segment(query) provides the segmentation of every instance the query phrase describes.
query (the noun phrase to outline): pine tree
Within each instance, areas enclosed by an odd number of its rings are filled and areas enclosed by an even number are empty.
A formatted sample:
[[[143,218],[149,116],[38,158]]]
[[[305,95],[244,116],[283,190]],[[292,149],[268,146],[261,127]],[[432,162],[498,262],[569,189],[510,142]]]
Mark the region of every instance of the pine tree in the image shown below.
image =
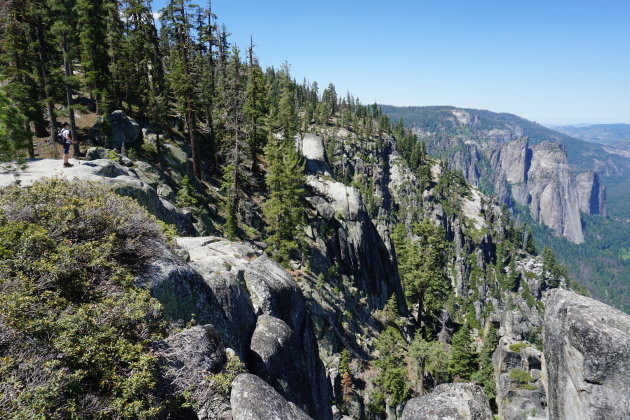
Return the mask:
[[[443,307],[450,293],[450,285],[444,269],[446,265],[447,245],[443,228],[434,226],[429,219],[423,219],[420,223],[414,224],[413,231],[417,238],[412,240],[407,237],[406,230],[402,225],[396,228],[393,237],[399,264],[399,269],[406,299],[409,306],[418,304],[420,318],[433,316],[437,311]]]
[[[305,183],[303,158],[296,151],[292,140],[281,139],[271,135],[265,148],[265,160],[267,164],[266,184],[269,192],[267,201],[263,205],[263,213],[267,226],[266,230],[268,234],[267,242],[269,252],[280,262],[286,265],[294,252],[300,248],[303,235],[302,230],[304,223],[304,187]]]
[[[27,0],[22,2],[10,2],[3,6],[0,20],[0,78],[4,80],[2,89],[5,93],[26,117],[25,128],[31,123],[36,132],[43,126],[43,117],[39,103],[39,95],[37,81],[37,58],[36,51],[31,44],[35,35],[33,24],[36,13],[35,5]],[[34,149],[29,141],[28,148],[29,156],[33,157]]]
[[[164,72],[162,55],[152,14],[151,3],[146,0],[124,0],[122,11],[124,18],[124,35],[120,44],[122,60],[119,70],[124,72],[125,76],[122,81],[126,102],[135,104],[138,108],[143,109],[151,106],[155,96],[163,95],[164,88]]]
[[[298,123],[297,112],[295,105],[295,101],[294,86],[289,77],[289,72],[288,65],[285,64],[280,74],[281,86],[281,92],[278,106],[276,126],[279,127],[284,139],[292,142],[297,132]]]
[[[449,370],[453,378],[460,381],[468,381],[475,369],[475,362],[476,358],[472,348],[472,344],[471,331],[469,325],[466,323],[454,334],[452,339],[451,354],[449,362]]]
[[[518,285],[518,273],[516,269],[515,260],[515,253],[510,257],[510,261],[508,265],[508,272],[506,278],[506,289],[510,291],[514,291]]]
[[[172,46],[167,60],[169,85],[175,96],[180,110],[185,113],[186,129],[191,149],[193,174],[198,180],[201,176],[201,164],[199,156],[199,145],[196,130],[197,120],[194,90],[196,79],[191,71],[191,63],[193,59],[192,42],[190,33],[192,26],[189,11],[190,5],[187,0],[171,0],[162,11],[161,21],[169,40],[172,40]]]
[[[351,394],[353,385],[352,376],[350,370],[350,355],[348,350],[345,347],[340,354],[339,369],[339,373],[341,376],[341,385],[344,398],[346,398]]]
[[[109,77],[107,46],[103,41],[106,35],[107,25],[108,2],[101,0],[76,0],[75,8],[77,15],[77,24],[76,28],[80,42],[80,48],[81,66],[84,73],[84,81],[90,92],[95,98],[97,114],[101,109],[101,100],[108,85]]]
[[[200,114],[205,123],[207,139],[201,150],[201,159],[211,162],[211,172],[219,169],[218,152],[219,145],[216,126],[217,122],[222,119],[217,116],[219,110],[217,96],[216,77],[217,79],[216,48],[218,43],[217,34],[216,15],[213,14],[210,0],[208,0],[208,6],[205,10],[199,9],[197,16],[196,35],[197,41],[196,48],[198,52],[195,67],[199,75],[197,98]]]
[[[417,333],[409,348],[409,353],[410,365],[414,368],[417,380],[415,390],[419,395],[423,395],[425,388],[425,379],[427,375],[431,375],[435,382],[439,383],[446,379],[448,371],[447,358],[445,352],[445,346],[441,343],[437,341],[425,341],[421,334]]]
[[[525,242],[525,246],[524,248],[526,252],[532,255],[537,255],[537,249],[534,241],[533,234],[531,228],[529,228],[525,234],[526,235]]]
[[[54,51],[51,47],[49,40],[50,37],[48,20],[51,16],[44,0],[35,1],[36,7],[32,22],[32,42],[35,47],[37,55],[38,74],[39,78],[38,83],[43,95],[49,127],[49,143],[53,144],[57,133],[56,118],[54,110],[55,82],[55,74],[53,60]]]
[[[264,129],[269,109],[267,101],[268,97],[268,89],[264,79],[263,73],[253,52],[253,39],[248,50],[249,60],[249,64],[245,94],[245,102],[243,107],[243,111],[246,122],[248,141],[250,152],[250,157],[252,164],[252,172],[257,172],[257,156],[262,150],[266,136]]]
[[[475,372],[472,379],[482,387],[487,398],[491,400],[495,398],[496,389],[494,375],[494,366],[492,356],[498,342],[497,330],[491,322],[484,337],[483,347],[478,357],[478,362],[479,370]]]
[[[50,8],[52,18],[54,23],[51,29],[51,33],[57,37],[57,42],[61,48],[63,59],[64,78],[63,80],[66,96],[66,102],[72,138],[78,140],[77,128],[75,119],[73,93],[78,88],[79,83],[73,71],[72,66],[73,61],[79,51],[79,43],[75,36],[75,29],[77,24],[76,5],[76,0],[47,0],[48,7]],[[78,143],[74,143],[74,157],[80,156]]]
[[[379,370],[374,382],[378,389],[384,393],[390,406],[395,406],[406,400],[409,393],[409,386],[406,380],[406,370],[404,353],[405,343],[404,339],[398,329],[390,326],[381,333],[375,345],[376,357],[373,364]]]
[[[229,238],[236,238],[238,223],[238,210],[240,198],[240,192],[245,179],[246,165],[242,141],[244,137],[243,128],[243,106],[244,98],[241,62],[238,48],[234,47],[230,60],[229,71],[226,81],[225,97],[227,126],[230,136],[225,145],[227,165],[224,169],[223,181],[224,201],[224,210],[226,214],[226,232]]]
[[[32,135],[26,128],[27,117],[16,107],[1,89],[0,91],[0,164],[12,161],[20,157],[21,153],[30,141]]]

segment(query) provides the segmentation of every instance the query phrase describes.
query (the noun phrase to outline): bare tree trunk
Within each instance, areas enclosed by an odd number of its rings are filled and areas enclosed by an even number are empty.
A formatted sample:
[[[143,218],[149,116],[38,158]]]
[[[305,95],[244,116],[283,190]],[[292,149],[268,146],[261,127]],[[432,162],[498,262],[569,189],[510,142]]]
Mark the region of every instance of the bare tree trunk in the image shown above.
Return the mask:
[[[73,94],[72,89],[69,83],[68,78],[72,75],[70,65],[68,54],[68,44],[66,35],[62,34],[62,45],[64,65],[64,74],[66,78],[65,83],[66,96],[68,108],[71,131],[73,141],[78,142],[73,144],[73,156],[76,158],[80,156],[75,118],[73,106]]]
[[[49,122],[49,142],[53,148],[55,157],[58,157],[58,150],[56,146],[55,140],[57,132],[56,127],[56,120],[54,114],[54,105],[51,97],[46,68],[48,61],[47,47],[44,38],[41,16],[38,16],[36,27],[39,61],[38,65],[41,82],[44,88],[44,92],[47,114]]]
[[[201,179],[201,174],[199,158],[199,150],[198,141],[195,135],[195,114],[192,108],[191,92],[187,90],[185,99],[186,107],[186,118],[187,128],[191,150],[192,158],[192,164],[193,176],[198,179]],[[190,69],[188,53],[188,47],[189,37],[187,31],[185,34],[180,27],[180,36],[182,61],[183,61],[185,74],[190,74]],[[187,20],[186,13],[182,3],[181,12],[185,22]]]
[[[212,40],[213,36],[212,21],[212,7],[211,0],[208,0],[208,25],[209,29],[208,44],[208,58],[210,81],[210,98],[206,115],[207,122],[206,123],[210,132],[210,150],[213,167],[213,171],[218,169],[219,165],[217,156],[218,145],[217,147],[216,136],[214,129],[214,123],[212,114],[214,107],[214,96],[216,91],[215,80],[215,65],[213,57],[213,44]]]

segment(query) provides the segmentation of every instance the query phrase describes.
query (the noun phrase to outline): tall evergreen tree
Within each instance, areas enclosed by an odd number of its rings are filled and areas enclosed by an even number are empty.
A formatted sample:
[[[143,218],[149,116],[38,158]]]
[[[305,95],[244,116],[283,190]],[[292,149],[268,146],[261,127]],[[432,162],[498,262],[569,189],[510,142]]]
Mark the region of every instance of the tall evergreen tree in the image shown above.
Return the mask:
[[[495,397],[496,390],[494,374],[494,366],[492,356],[498,342],[497,330],[491,322],[484,337],[483,347],[478,357],[478,364],[479,368],[473,375],[472,379],[482,387],[488,399],[493,400]]]
[[[297,110],[295,104],[295,100],[294,85],[291,80],[289,74],[289,69],[286,63],[279,74],[281,86],[280,96],[278,105],[276,125],[280,130],[284,138],[288,141],[292,141],[297,133],[298,123]]]
[[[194,100],[194,89],[196,80],[191,72],[192,51],[191,46],[192,41],[190,32],[192,27],[189,10],[190,6],[188,0],[171,0],[162,11],[161,21],[171,43],[168,61],[168,77],[170,87],[178,101],[180,111],[185,114],[186,128],[191,150],[193,175],[198,179],[202,176],[199,156],[199,145],[196,130],[196,108]]]
[[[226,122],[229,136],[226,140],[225,147],[227,165],[224,169],[223,188],[225,195],[224,207],[226,215],[226,232],[229,237],[236,237],[238,225],[238,211],[241,191],[246,175],[247,166],[244,156],[245,149],[243,144],[244,134],[243,108],[244,100],[242,65],[238,48],[234,47],[229,61],[228,74],[226,78],[225,92]]]
[[[60,45],[63,56],[64,82],[63,81],[66,94],[66,102],[71,131],[73,139],[78,140],[78,136],[74,111],[75,111],[73,95],[79,84],[72,67],[73,61],[80,49],[76,34],[77,19],[76,8],[76,0],[47,0],[47,3],[53,17],[53,24],[51,30],[52,34],[56,36],[58,45]],[[80,151],[77,143],[74,144],[74,157],[80,156]]]
[[[0,92],[0,164],[8,162],[20,157],[20,151],[26,148],[32,136],[30,132],[26,128],[27,117],[21,111],[9,98],[1,89]]]
[[[445,270],[447,253],[448,249],[443,228],[434,226],[429,219],[423,219],[420,223],[416,223],[413,227],[414,239],[408,238],[406,228],[401,225],[395,231],[393,237],[399,263],[399,270],[407,302],[410,307],[418,303],[418,315],[426,321],[445,305],[450,293],[450,285]]]
[[[24,129],[28,128],[29,122],[36,133],[39,127],[43,127],[43,117],[39,103],[39,93],[37,87],[37,74],[36,67],[37,57],[31,45],[33,32],[32,24],[36,10],[33,3],[28,1],[10,2],[5,5],[0,16],[0,63],[0,76],[4,81],[2,88],[11,100],[27,118]],[[34,150],[30,142],[28,146],[29,156],[33,156]]]
[[[286,265],[291,258],[291,254],[300,248],[304,222],[304,164],[294,145],[292,140],[271,135],[265,148],[265,160],[267,164],[266,182],[268,190],[268,199],[263,205],[263,212],[267,225],[266,230],[268,234],[267,243],[272,254],[278,261]]]
[[[410,365],[414,368],[417,380],[415,390],[419,395],[423,395],[425,388],[425,378],[429,375],[438,383],[444,381],[448,372],[447,360],[445,358],[445,348],[443,344],[437,341],[426,341],[419,332],[417,333],[409,348],[409,357],[411,361]]]
[[[90,93],[95,98],[97,114],[101,111],[101,100],[108,85],[109,75],[107,45],[102,41],[106,38],[107,24],[108,1],[98,0],[76,0],[75,8],[77,16],[77,24],[76,28],[78,35],[77,39],[80,40],[80,51],[81,65],[85,78],[84,82]]]
[[[53,144],[55,138],[57,133],[56,121],[56,117],[54,109],[55,83],[55,79],[53,59],[53,52],[49,40],[49,24],[50,14],[48,9],[44,0],[35,0],[35,12],[31,21],[31,35],[32,43],[36,51],[37,57],[38,74],[39,78],[38,83],[42,93],[47,115],[49,132],[49,143]]]
[[[471,329],[466,322],[452,337],[451,356],[449,362],[449,369],[453,378],[460,381],[469,381],[476,367],[475,364],[476,357],[472,347]]]
[[[248,51],[249,63],[245,93],[245,100],[243,110],[246,123],[251,163],[252,161],[252,172],[256,172],[257,168],[257,156],[262,150],[266,136],[264,128],[267,125],[265,120],[269,112],[268,101],[268,90],[264,78],[263,73],[254,54],[253,49],[254,45],[252,40]]]

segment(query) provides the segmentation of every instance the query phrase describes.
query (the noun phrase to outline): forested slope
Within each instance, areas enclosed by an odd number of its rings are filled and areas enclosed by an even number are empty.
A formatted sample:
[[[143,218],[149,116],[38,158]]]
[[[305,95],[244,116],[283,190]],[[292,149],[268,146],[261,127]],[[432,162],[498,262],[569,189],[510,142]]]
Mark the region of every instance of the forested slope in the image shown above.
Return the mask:
[[[24,183],[0,190],[0,306],[0,415],[8,417],[149,418],[330,418],[341,413],[357,418],[402,417],[408,400],[434,390],[453,390],[447,408],[474,398],[487,418],[491,409],[505,417],[527,413],[543,418],[546,411],[542,345],[543,299],[552,288],[578,288],[547,248],[538,253],[526,226],[517,223],[497,201],[467,184],[462,174],[427,154],[423,141],[401,125],[393,126],[377,105],[364,105],[350,95],[339,96],[332,83],[320,92],[318,83],[295,83],[288,67],[261,69],[251,46],[244,53],[231,42],[211,11],[177,0],[162,10],[159,33],[148,2],[13,2],[2,10],[3,107],[9,111],[2,127],[2,157],[6,160],[51,148],[42,141],[54,137],[58,122],[69,120],[88,157],[54,180],[16,168],[2,175],[2,184]],[[58,160],[31,161],[31,168],[51,168]]]

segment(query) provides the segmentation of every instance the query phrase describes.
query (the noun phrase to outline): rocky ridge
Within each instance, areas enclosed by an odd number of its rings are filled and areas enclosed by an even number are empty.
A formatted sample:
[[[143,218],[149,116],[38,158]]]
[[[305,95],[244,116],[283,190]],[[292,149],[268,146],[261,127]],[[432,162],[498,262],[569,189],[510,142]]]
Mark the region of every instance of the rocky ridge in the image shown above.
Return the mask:
[[[523,252],[514,255],[516,283],[511,291],[498,286],[509,260],[498,261],[497,244],[509,234],[498,203],[473,188],[455,198],[459,205],[454,208],[436,191],[445,170],[438,165],[431,166],[433,177],[427,190],[420,190],[416,176],[396,151],[393,137],[372,139],[366,144],[347,129],[327,128],[305,135],[301,143],[306,160],[310,208],[307,230],[310,269],[290,273],[268,258],[256,243],[232,242],[215,236],[179,237],[177,252],[164,246],[138,281],[160,300],[169,319],[201,324],[155,344],[162,356],[166,390],[192,382],[196,402],[190,418],[260,418],[266,407],[276,407],[278,418],[332,418],[340,409],[331,409],[332,401],[344,401],[339,368],[341,349],[349,349],[354,359],[351,368],[357,384],[342,411],[356,419],[374,415],[367,408],[372,377],[361,368],[371,359],[374,342],[382,328],[376,316],[392,295],[398,296],[401,315],[414,315],[415,308],[406,308],[390,233],[396,223],[409,223],[425,217],[442,226],[454,250],[448,264],[449,279],[460,309],[449,314],[451,323],[459,323],[464,312],[471,311],[478,327],[472,331],[478,343],[489,325],[497,327],[501,339],[494,355],[495,375],[500,417],[513,419],[527,411],[544,418],[547,400],[550,408],[552,395],[546,396],[545,357],[536,348],[542,325],[542,307],[537,303],[549,289],[541,260]],[[188,220],[182,226],[199,232],[191,217],[171,204],[167,195],[157,194],[163,179],[153,166],[141,161],[129,161],[126,166],[107,160],[93,160],[62,173],[115,186],[124,181],[129,194],[151,210],[151,201],[162,205],[154,214],[163,220]],[[231,397],[217,387],[214,375],[227,375],[230,357],[241,360],[250,375],[240,375],[233,383]],[[21,179],[25,183],[50,174],[58,161],[34,161]],[[510,378],[510,370],[519,369],[531,376],[532,381]],[[468,391],[457,398],[474,402],[480,393]],[[388,407],[389,418],[403,411],[401,407]],[[0,182],[9,183],[14,179],[6,175]],[[516,167],[509,174],[520,174],[522,168]],[[518,351],[509,347],[523,342]],[[172,372],[184,373],[178,380]],[[412,412],[413,403],[405,412]]]
[[[551,290],[545,299],[546,304],[544,338],[548,380],[549,417],[556,419],[575,419],[630,418],[630,316],[595,300],[564,290]]]
[[[590,215],[597,214],[607,215],[605,189],[599,178],[599,173],[616,174],[630,167],[627,161],[614,158],[600,146],[577,140],[508,114],[495,114],[488,111],[459,109],[450,107],[428,107],[432,109],[417,108],[418,116],[427,113],[423,123],[413,129],[427,144],[427,148],[432,154],[445,155],[450,165],[462,171],[468,182],[492,193],[508,204],[515,202],[529,209],[533,219],[547,225],[557,235],[575,243],[582,243],[584,239],[580,218],[580,211]],[[410,115],[410,121],[417,121]]]

